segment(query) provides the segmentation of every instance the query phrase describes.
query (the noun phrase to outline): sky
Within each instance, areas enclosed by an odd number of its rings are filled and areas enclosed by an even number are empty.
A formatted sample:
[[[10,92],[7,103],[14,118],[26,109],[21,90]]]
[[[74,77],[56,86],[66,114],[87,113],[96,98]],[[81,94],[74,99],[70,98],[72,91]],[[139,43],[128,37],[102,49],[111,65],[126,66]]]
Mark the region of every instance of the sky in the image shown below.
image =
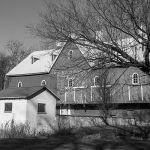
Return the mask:
[[[27,30],[26,26],[32,24],[37,24],[39,20],[38,11],[42,11],[44,8],[44,2],[41,0],[0,0],[0,51],[4,51],[4,48],[6,44],[9,40],[18,40],[24,43],[24,45],[26,48],[33,47],[39,47],[40,43],[40,39],[33,37],[29,31]]]

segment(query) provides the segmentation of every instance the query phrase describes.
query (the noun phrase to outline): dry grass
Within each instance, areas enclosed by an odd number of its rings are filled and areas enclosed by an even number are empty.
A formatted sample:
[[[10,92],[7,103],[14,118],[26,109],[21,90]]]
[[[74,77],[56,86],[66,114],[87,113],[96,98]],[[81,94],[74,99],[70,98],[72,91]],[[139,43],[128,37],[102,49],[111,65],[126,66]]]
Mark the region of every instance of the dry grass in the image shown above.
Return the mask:
[[[31,129],[28,123],[24,124],[16,124],[14,120],[10,120],[12,121],[9,121],[5,124],[2,126],[1,125],[0,132],[0,138],[21,138],[30,137],[34,137],[36,135],[36,131],[31,130]]]
[[[34,132],[30,129],[29,125],[16,125],[14,121],[12,120],[11,122],[6,124],[2,127],[4,128],[0,130],[0,138],[1,136],[0,145],[0,149],[5,150],[10,149],[14,149],[19,150],[17,149],[28,150],[30,149],[35,150],[39,149],[46,150],[100,150],[127,150],[125,149],[132,150],[149,150],[150,145],[150,141],[144,141],[127,138],[125,139],[121,139],[117,137],[116,137],[115,133],[113,129],[103,127],[101,128],[98,127],[76,128],[65,127],[57,128],[52,135],[44,131],[38,134],[34,131]],[[46,138],[41,138],[41,135],[45,137]]]

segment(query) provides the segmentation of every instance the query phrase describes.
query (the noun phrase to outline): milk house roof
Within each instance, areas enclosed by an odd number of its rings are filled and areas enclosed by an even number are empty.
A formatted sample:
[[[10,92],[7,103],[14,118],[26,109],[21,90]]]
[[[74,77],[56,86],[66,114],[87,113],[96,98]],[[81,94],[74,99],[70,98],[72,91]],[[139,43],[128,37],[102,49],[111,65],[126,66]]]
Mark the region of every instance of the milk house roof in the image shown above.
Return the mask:
[[[23,87],[21,88],[10,88],[0,91],[0,100],[5,99],[32,99],[30,98],[34,97],[44,91],[47,91],[52,95],[58,100],[59,99],[52,91],[45,87]]]

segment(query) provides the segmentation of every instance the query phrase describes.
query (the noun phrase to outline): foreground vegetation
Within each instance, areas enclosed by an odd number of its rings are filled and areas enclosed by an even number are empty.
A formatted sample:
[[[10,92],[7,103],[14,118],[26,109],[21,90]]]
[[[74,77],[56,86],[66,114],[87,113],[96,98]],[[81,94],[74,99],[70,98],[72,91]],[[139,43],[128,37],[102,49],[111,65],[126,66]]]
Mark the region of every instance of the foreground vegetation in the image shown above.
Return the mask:
[[[30,149],[35,150],[39,149],[46,150],[78,150],[110,150],[127,150],[125,149],[132,150],[149,150],[150,145],[150,141],[148,140],[145,141],[138,137],[130,136],[132,135],[121,134],[122,132],[107,127],[82,127],[77,129],[73,128],[62,128],[58,130],[54,130],[56,131],[52,134],[50,134],[43,132],[42,132],[38,134],[32,134],[35,132],[29,132],[30,130],[26,130],[26,128],[22,126],[15,126],[12,121],[11,127],[12,125],[12,128],[5,128],[8,129],[4,131],[0,130],[0,135],[5,135],[5,138],[1,138],[0,141],[0,149],[4,150],[11,149],[16,149],[28,150]]]

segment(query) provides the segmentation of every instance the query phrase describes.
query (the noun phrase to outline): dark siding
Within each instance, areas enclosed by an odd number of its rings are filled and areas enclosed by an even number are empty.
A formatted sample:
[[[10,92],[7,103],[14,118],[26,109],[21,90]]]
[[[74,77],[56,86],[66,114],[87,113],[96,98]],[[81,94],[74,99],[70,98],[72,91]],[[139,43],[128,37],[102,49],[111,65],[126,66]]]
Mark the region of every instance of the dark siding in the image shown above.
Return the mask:
[[[53,67],[52,71],[51,71],[52,73],[56,72],[60,72],[62,71],[69,72],[67,71],[78,69],[76,70],[81,69],[85,69],[89,68],[89,66],[87,62],[80,51],[77,47],[78,46],[74,46],[70,44],[68,44],[62,51],[59,56],[56,62]],[[73,52],[73,56],[71,60],[69,59],[68,58],[68,53],[71,49]]]
[[[124,118],[129,117],[127,118],[131,117],[130,114],[136,112],[134,111],[139,111],[141,110],[142,112],[145,111],[150,113],[150,104],[144,103],[132,103],[128,104],[118,104],[113,106],[113,109],[111,105],[110,107],[112,108],[109,111],[110,115],[111,113],[113,117],[119,117]],[[72,105],[61,105],[61,109],[62,109],[66,110],[66,113],[68,108],[70,108],[71,114],[69,115],[74,116],[99,116],[103,114],[104,113],[103,110],[102,110],[100,105],[87,104],[83,105],[85,104],[74,104]],[[60,106],[57,106],[57,114],[60,115],[60,111]],[[67,115],[67,113],[64,114],[61,114],[62,115]]]
[[[56,93],[56,86],[57,80],[56,76],[47,74],[42,74],[44,75],[35,75],[25,76],[9,77],[8,80],[9,84],[8,82],[8,88],[14,88],[18,87],[18,82],[21,81],[24,88],[25,87],[30,87],[37,86],[41,86],[41,82],[42,80],[46,80],[46,86],[54,92]]]

